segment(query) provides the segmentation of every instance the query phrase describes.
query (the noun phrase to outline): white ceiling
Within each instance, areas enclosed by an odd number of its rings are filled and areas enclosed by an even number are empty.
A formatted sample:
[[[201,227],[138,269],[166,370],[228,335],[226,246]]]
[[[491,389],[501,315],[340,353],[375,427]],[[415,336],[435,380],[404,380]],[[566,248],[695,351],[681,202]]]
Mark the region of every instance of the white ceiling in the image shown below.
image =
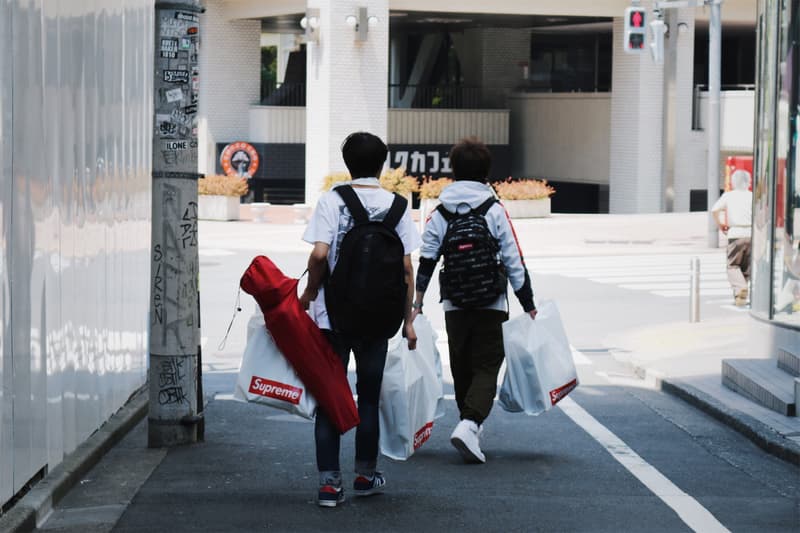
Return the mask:
[[[631,5],[631,0],[491,0],[438,0],[433,10],[431,0],[389,0],[389,6],[392,11],[434,11],[450,13],[479,13],[601,17],[622,17],[625,8]],[[229,19],[252,18],[262,18],[305,12],[306,0],[223,0]],[[756,17],[756,0],[724,0],[722,11],[723,23],[754,24]],[[706,8],[696,8],[698,20],[706,20],[708,16]]]

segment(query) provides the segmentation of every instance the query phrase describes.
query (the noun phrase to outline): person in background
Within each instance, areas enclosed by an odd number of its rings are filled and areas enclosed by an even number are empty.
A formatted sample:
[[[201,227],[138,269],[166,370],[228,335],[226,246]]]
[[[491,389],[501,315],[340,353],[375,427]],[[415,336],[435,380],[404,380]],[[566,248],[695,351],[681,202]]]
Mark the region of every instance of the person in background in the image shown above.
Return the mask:
[[[745,170],[736,170],[731,177],[732,190],[724,193],[712,207],[712,215],[718,227],[727,237],[727,274],[734,293],[734,302],[736,306],[746,306],[748,299],[748,291],[750,276],[751,256],[752,192],[748,190],[751,178],[750,173]]]

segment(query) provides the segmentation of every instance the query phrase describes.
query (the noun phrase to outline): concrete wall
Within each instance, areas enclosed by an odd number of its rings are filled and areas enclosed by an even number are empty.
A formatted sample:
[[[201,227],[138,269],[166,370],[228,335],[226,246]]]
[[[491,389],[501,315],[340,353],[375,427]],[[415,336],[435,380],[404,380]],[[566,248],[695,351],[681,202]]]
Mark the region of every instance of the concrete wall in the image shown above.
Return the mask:
[[[200,77],[199,133],[199,173],[213,173],[215,166],[215,143],[245,139],[249,132],[247,117],[251,105],[258,103],[260,96],[260,54],[261,24],[259,20],[229,20],[224,0],[205,0],[206,12],[200,17],[203,30],[200,58],[200,72],[204,74]]]
[[[739,151],[753,153],[753,134],[755,111],[755,91],[722,91],[720,103],[721,123],[721,150],[729,152]],[[699,117],[700,128],[705,129],[708,112],[708,92],[702,92],[700,96]]]
[[[609,159],[610,155],[609,132],[611,117],[611,95],[607,93],[529,93],[512,95],[509,99],[511,118],[512,173],[515,177],[534,177],[554,180],[598,184],[609,184]]]
[[[117,411],[146,380],[149,295],[150,220],[154,13],[152,0],[117,0],[88,4],[81,0],[0,0],[0,161],[0,506],[42,469],[52,469]]]
[[[489,145],[503,145],[509,143],[509,112],[505,110],[440,110],[388,109],[386,142],[394,144],[451,144],[466,136],[477,136]],[[267,106],[253,106],[250,111],[249,141],[259,143],[305,143],[306,135],[306,108]]]

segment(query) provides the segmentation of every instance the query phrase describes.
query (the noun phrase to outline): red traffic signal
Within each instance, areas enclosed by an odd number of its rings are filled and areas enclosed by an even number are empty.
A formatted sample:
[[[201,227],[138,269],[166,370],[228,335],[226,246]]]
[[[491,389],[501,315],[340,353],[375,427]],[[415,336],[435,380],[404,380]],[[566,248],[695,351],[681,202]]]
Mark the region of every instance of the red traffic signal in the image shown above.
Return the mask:
[[[646,47],[646,29],[647,13],[645,9],[640,7],[629,7],[625,10],[624,21],[624,50],[628,53],[638,54],[644,52]]]
[[[629,13],[629,26],[632,28],[644,28],[645,23],[646,13],[644,9],[632,8]]]

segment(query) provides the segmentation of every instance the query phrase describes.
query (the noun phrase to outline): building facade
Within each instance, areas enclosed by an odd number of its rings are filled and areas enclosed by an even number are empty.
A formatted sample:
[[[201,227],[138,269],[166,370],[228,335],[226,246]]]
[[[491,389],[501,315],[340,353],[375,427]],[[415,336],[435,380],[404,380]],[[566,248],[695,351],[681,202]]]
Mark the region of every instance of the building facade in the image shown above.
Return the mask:
[[[336,149],[348,131],[367,128],[385,137],[400,159],[386,161],[393,168],[403,163],[414,176],[444,174],[441,148],[469,134],[493,138],[497,171],[504,176],[547,178],[559,191],[553,199],[555,211],[626,213],[701,210],[706,208],[707,158],[704,127],[706,110],[708,14],[702,7],[666,11],[668,61],[659,66],[648,54],[632,55],[623,52],[623,15],[629,0],[580,0],[568,3],[551,1],[441,2],[433,10],[428,3],[412,0],[317,3],[310,1],[261,2],[245,0],[208,0],[207,24],[208,78],[201,81],[207,96],[201,110],[201,173],[219,172],[219,152],[234,140],[258,145],[262,166],[253,183],[257,200],[285,203],[314,201],[324,174],[344,170]],[[751,155],[754,100],[755,6],[747,0],[726,0],[723,9],[723,130],[720,186],[727,155]],[[254,50],[273,48],[275,71],[268,73]],[[482,115],[485,119],[465,125],[463,115]],[[359,33],[358,13],[365,7],[366,19]],[[302,30],[300,23],[304,17],[317,27]],[[653,17],[654,1],[641,2]],[[220,77],[216,67],[229,69]]]
[[[758,39],[759,47],[755,142],[752,281],[752,314],[756,320],[767,325],[767,342],[770,353],[776,360],[780,370],[775,379],[774,395],[784,395],[795,404],[800,399],[800,317],[800,183],[797,178],[800,167],[798,144],[800,105],[800,0],[759,0]]]

